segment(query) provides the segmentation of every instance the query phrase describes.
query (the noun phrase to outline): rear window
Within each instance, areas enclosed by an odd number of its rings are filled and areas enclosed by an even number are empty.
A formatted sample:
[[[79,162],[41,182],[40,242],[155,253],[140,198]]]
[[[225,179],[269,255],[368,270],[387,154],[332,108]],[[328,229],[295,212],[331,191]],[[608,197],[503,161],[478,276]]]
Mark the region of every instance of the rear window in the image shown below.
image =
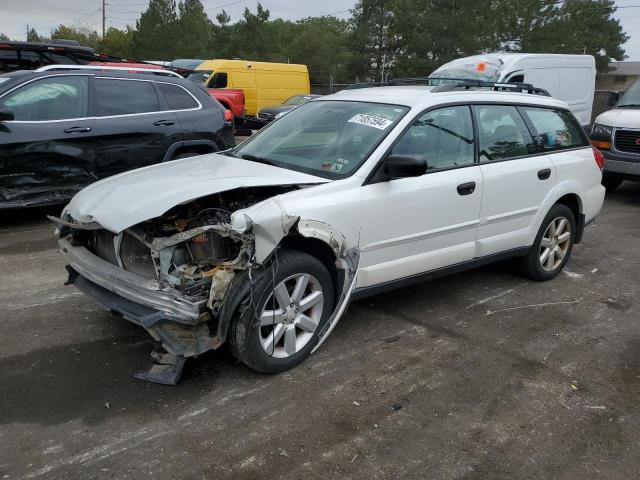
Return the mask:
[[[162,83],[158,83],[157,86],[168,105],[169,109],[174,110],[183,110],[197,108],[199,106],[195,99],[181,87],[175,85]]]
[[[493,161],[522,156],[536,152],[536,148],[530,133],[516,107],[500,105],[479,105],[474,107],[476,112],[480,147],[480,162]]]
[[[581,127],[572,115],[568,111],[542,108],[528,107],[522,107],[521,110],[528,118],[534,129],[534,140],[537,146],[544,151],[552,151],[583,146],[586,146],[588,143]]]
[[[160,110],[158,98],[155,90],[152,84],[146,81],[126,80],[104,79],[97,78],[96,83],[97,111],[99,116],[111,116],[153,112]]]

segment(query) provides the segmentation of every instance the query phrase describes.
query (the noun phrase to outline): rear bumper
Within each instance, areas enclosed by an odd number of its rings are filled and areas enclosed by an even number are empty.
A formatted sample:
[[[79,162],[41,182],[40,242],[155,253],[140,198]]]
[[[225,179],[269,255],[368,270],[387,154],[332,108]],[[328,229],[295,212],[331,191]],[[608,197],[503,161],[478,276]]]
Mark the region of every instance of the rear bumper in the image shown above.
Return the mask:
[[[67,237],[59,239],[59,246],[70,270],[70,282],[75,284],[83,291],[107,308],[122,314],[128,319],[147,328],[158,320],[169,320],[187,325],[196,325],[201,312],[205,310],[206,300],[195,301],[170,287],[162,287],[157,280],[145,278],[125,270],[98,257],[82,246],[74,246]],[[82,279],[77,278],[78,274]]]

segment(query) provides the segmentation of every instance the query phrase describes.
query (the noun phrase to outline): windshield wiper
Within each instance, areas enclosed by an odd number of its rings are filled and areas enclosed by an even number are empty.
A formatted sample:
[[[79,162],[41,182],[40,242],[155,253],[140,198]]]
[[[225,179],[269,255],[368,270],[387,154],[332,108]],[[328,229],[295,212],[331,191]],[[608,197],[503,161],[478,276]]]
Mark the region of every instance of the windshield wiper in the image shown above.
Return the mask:
[[[240,158],[247,160],[274,166],[281,167],[280,163],[277,162],[273,160],[249,154],[243,154],[239,156],[241,157]]]
[[[617,108],[632,107],[640,107],[640,104],[626,104],[622,105],[618,105]]]

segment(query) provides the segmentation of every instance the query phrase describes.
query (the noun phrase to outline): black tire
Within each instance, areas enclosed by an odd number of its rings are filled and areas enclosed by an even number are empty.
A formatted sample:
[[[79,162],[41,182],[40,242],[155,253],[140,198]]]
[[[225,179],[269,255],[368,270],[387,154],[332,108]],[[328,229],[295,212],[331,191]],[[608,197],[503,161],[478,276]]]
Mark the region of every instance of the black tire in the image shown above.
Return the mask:
[[[622,184],[623,180],[618,178],[608,176],[604,175],[602,179],[602,184],[606,189],[607,192],[611,192],[617,188]]]
[[[241,303],[232,320],[229,333],[229,342],[234,356],[249,367],[259,372],[273,374],[291,369],[307,358],[318,341],[318,333],[331,315],[334,305],[334,286],[331,276],[324,265],[317,259],[305,253],[293,250],[281,249],[269,264],[253,274],[253,290]],[[270,298],[276,285],[293,275],[301,273],[310,274],[316,279],[322,289],[323,303],[322,314],[317,327],[309,340],[301,349],[285,358],[277,358],[266,352],[261,343],[261,328],[258,319]]]
[[[565,205],[561,204],[555,204],[548,212],[543,221],[533,244],[528,254],[521,259],[521,270],[524,276],[536,281],[545,281],[555,278],[560,272],[570,257],[573,248],[576,231],[576,221],[573,211]],[[545,269],[541,262],[541,246],[543,237],[547,231],[551,222],[564,217],[570,225],[570,235],[568,247],[564,256],[557,266],[550,270]]]

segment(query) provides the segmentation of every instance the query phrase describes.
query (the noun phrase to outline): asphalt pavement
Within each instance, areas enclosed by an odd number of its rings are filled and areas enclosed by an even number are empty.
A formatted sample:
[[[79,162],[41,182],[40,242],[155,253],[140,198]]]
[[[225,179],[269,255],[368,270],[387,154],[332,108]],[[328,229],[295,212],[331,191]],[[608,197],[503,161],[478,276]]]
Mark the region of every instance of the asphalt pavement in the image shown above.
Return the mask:
[[[223,349],[190,361],[182,382],[176,387],[153,385],[132,378],[137,371],[147,367],[151,341],[144,331],[103,310],[73,287],[63,285],[67,276],[45,213],[58,213],[58,207],[0,214],[0,479],[180,478],[391,479],[627,479],[640,478],[640,184],[627,183],[607,197],[601,217],[586,229],[583,243],[576,247],[565,272],[552,282],[536,283],[517,276],[509,264],[496,264],[353,303],[323,347],[298,368],[272,377],[251,372]]]

